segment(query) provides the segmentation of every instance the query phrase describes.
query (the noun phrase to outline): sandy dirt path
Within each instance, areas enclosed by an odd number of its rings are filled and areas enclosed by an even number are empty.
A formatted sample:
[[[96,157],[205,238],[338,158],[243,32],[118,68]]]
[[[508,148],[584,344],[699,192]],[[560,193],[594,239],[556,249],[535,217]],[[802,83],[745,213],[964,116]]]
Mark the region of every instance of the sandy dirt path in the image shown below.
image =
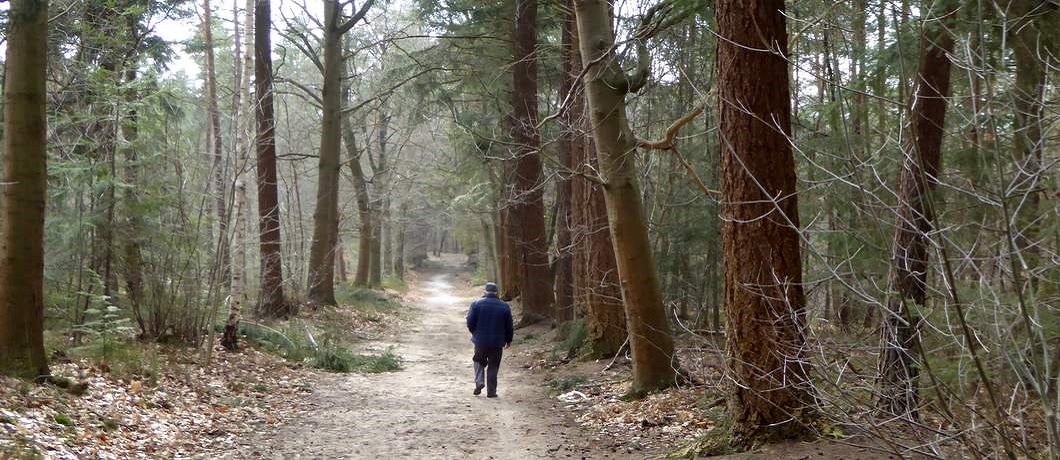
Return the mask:
[[[404,370],[380,375],[329,374],[316,384],[309,404],[311,409],[302,418],[286,421],[277,435],[259,444],[257,455],[268,458],[465,459],[626,458],[607,449],[590,449],[591,441],[563,412],[554,410],[555,402],[526,370],[517,365],[512,355],[518,353],[518,345],[508,350],[500,372],[499,398],[493,399],[473,395],[471,348],[463,317],[475,291],[455,286],[454,270],[425,275],[410,291],[408,308],[420,309],[418,324],[398,337],[397,342],[372,344],[375,349],[393,346],[404,361]]]

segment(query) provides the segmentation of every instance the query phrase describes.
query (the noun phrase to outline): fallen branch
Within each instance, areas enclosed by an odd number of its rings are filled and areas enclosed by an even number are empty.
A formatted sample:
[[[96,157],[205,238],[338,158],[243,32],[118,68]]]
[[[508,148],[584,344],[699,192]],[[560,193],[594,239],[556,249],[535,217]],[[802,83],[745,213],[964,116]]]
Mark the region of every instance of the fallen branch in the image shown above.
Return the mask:
[[[602,371],[607,371],[611,369],[615,364],[619,356],[621,356],[623,351],[626,347],[629,342],[628,335],[626,339],[614,356],[608,365],[603,368]]]

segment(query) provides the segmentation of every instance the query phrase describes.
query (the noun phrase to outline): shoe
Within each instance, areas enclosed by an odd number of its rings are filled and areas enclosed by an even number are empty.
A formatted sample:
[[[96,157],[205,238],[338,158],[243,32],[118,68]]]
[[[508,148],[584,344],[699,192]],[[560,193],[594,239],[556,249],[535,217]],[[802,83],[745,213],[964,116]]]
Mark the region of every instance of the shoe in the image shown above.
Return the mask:
[[[498,394],[489,394],[488,393],[487,398],[497,398],[498,396]]]
[[[484,387],[484,385],[476,385],[474,389],[473,394],[476,395],[476,396],[481,394],[482,390]]]

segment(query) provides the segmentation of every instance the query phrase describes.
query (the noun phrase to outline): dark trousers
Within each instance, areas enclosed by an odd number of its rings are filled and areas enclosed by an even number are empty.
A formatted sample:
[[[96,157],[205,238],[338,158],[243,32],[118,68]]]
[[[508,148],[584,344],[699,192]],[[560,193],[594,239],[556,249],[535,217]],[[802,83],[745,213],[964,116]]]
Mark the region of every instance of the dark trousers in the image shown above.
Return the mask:
[[[486,386],[488,395],[493,395],[497,393],[498,376],[499,368],[503,352],[503,347],[483,347],[476,345],[474,349],[474,358],[475,382],[477,387]]]

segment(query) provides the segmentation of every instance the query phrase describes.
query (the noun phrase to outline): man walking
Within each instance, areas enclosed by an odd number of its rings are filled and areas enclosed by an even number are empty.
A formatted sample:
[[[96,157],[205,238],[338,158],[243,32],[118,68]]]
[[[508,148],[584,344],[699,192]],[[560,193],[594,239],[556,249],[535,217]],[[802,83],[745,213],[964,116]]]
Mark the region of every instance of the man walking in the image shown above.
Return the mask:
[[[512,314],[509,305],[498,298],[498,289],[496,284],[490,282],[485,284],[485,295],[472,303],[466,319],[468,328],[472,335],[472,341],[474,345],[475,395],[479,395],[484,387],[487,388],[487,398],[497,398],[497,379],[503,348],[511,345],[514,331]]]

